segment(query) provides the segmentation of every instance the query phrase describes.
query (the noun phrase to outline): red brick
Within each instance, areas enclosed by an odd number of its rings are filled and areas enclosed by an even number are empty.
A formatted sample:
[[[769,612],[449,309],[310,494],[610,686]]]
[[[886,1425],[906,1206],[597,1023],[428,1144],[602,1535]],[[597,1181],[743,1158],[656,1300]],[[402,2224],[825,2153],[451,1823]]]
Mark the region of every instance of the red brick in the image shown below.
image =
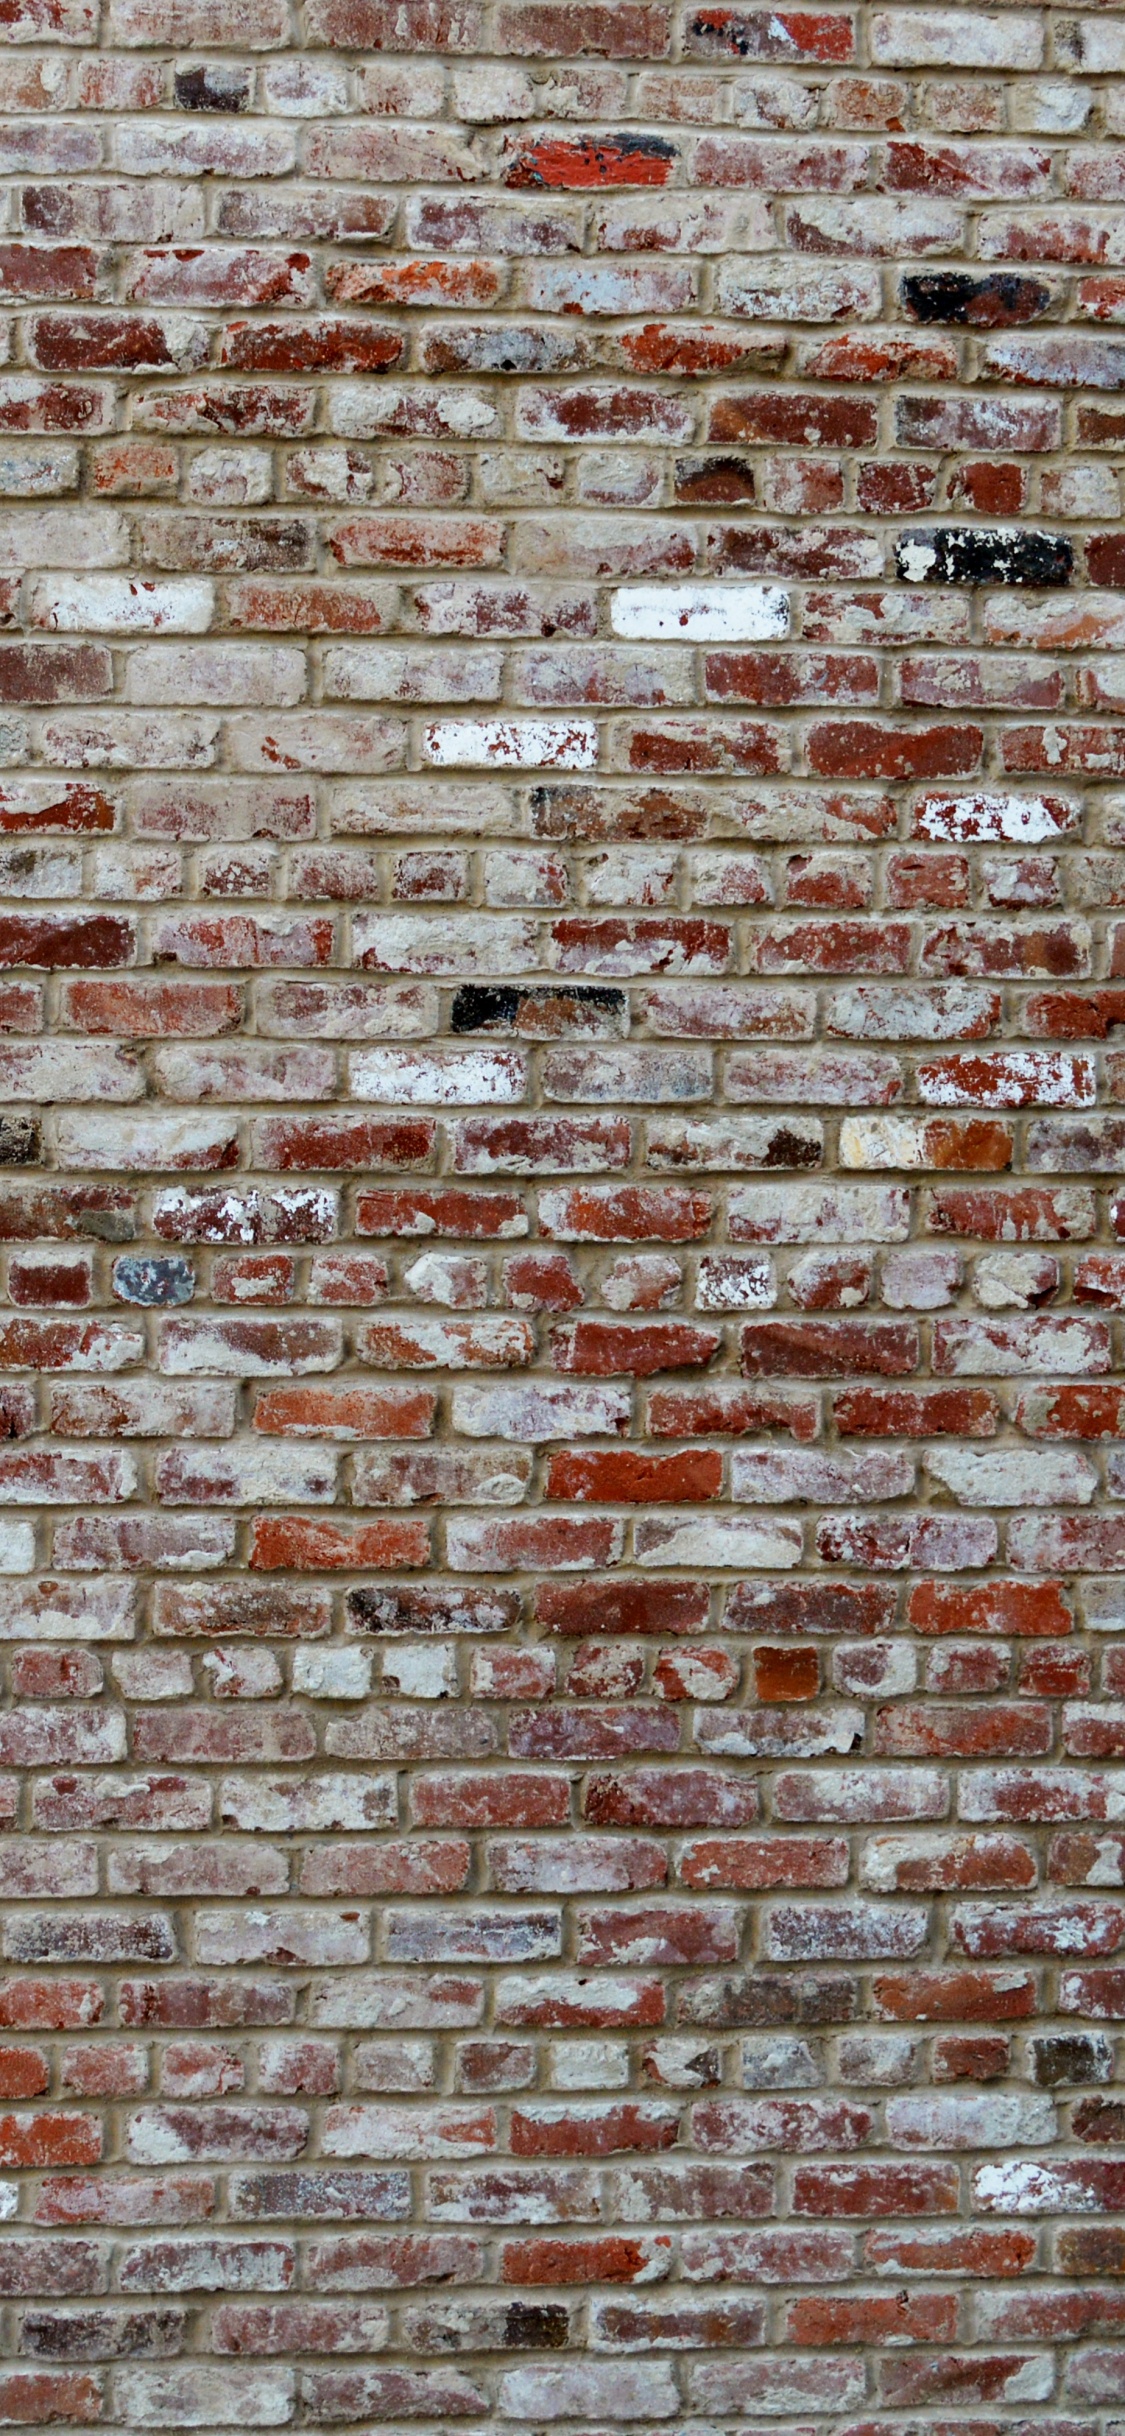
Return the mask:
[[[731,2419],[869,2436],[884,2416],[980,2436],[1013,2412],[1066,2436],[1121,2402],[1122,2173],[1113,2026],[1125,2019],[1122,1584],[1125,1058],[1121,451],[1121,45],[1105,12],[1054,29],[957,13],[622,0],[311,0],[299,23],[275,0],[1,0],[0,137],[18,191],[0,270],[16,318],[0,380],[8,510],[0,585],[0,1125],[1,1853],[0,2146],[12,2423],[490,2422],[642,2430]]]

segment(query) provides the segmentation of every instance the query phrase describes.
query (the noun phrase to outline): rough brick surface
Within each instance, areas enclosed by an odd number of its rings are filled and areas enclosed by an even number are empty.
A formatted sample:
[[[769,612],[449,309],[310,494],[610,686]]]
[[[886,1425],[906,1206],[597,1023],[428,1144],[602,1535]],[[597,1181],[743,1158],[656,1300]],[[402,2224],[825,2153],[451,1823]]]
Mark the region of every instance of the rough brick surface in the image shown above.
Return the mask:
[[[0,2423],[132,2428],[573,2431],[575,2436],[1122,2436],[1125,2408],[1125,1379],[1125,20],[1023,7],[678,5],[628,0],[0,0],[0,294],[0,1284]]]

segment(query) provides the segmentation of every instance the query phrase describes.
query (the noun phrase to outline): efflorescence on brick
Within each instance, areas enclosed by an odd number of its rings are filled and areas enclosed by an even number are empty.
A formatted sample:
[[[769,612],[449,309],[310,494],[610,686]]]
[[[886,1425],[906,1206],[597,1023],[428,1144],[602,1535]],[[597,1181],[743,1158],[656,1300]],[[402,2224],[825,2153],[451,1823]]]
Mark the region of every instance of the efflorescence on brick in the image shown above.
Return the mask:
[[[0,2422],[111,2429],[496,2430],[688,2436],[1120,2436],[1125,2417],[1125,1338],[1125,36],[1115,11],[606,0],[0,0],[0,1703]]]

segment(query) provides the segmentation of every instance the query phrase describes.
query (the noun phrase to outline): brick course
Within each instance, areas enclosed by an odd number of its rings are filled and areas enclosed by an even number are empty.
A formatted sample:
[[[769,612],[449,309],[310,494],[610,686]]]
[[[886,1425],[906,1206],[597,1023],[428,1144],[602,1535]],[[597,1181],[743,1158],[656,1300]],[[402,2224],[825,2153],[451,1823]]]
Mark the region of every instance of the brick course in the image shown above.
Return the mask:
[[[507,2429],[688,2436],[1120,2436],[1125,2405],[1125,2106],[1125,1340],[1125,410],[1125,33],[1114,9],[680,6],[643,0],[0,0],[0,496],[0,2350],[0,2422],[82,2428]]]

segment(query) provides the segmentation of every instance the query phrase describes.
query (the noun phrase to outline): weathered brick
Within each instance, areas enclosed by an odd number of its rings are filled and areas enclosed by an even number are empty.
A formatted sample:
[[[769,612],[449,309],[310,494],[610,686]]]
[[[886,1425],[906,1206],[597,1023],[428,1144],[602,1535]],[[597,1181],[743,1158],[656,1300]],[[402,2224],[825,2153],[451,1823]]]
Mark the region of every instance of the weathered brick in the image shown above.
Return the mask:
[[[2,1280],[0,1718],[2,2292],[13,2302],[0,2417],[151,2427],[472,2421],[635,2430],[722,2420],[869,2436],[877,2420],[1084,2436],[1122,2401],[1116,2024],[1125,2020],[1122,1255],[1123,712],[1121,40],[1112,17],[887,5],[673,9],[653,0],[314,0],[300,24],[268,0],[2,0],[0,172],[9,182],[0,565],[0,1098]]]

